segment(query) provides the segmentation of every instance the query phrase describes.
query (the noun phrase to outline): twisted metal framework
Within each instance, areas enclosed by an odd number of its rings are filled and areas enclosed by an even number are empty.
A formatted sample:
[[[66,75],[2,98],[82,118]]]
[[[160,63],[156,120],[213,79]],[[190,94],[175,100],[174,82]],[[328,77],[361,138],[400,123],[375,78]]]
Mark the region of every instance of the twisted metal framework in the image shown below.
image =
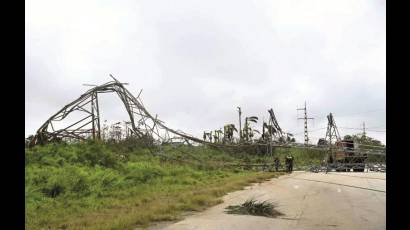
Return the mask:
[[[47,142],[63,140],[84,140],[89,138],[96,139],[101,139],[101,133],[98,100],[98,94],[105,93],[116,93],[123,103],[130,119],[130,129],[131,135],[141,138],[148,138],[155,144],[170,142],[178,137],[186,140],[190,140],[195,142],[213,144],[177,130],[174,130],[168,127],[156,117],[151,115],[144,106],[139,96],[141,93],[136,97],[131,94],[124,86],[124,84],[120,82],[111,75],[114,80],[95,87],[82,94],[79,98],[68,104],[47,120],[38,130],[30,142],[30,146],[47,143]],[[79,111],[85,113],[84,117],[69,125],[64,128],[55,130],[53,124],[62,120],[75,111]]]
[[[154,145],[159,145],[163,143],[182,142],[189,144],[189,141],[217,147],[228,147],[249,146],[249,143],[239,143],[237,144],[228,142],[222,143],[216,143],[206,138],[200,139],[179,130],[175,130],[168,127],[162,121],[150,114],[143,104],[140,98],[141,91],[136,98],[124,87],[124,83],[119,82],[117,79],[110,75],[113,80],[101,85],[95,87],[87,91],[78,98],[65,106],[51,117],[39,128],[34,136],[30,139],[29,146],[33,146],[39,144],[43,144],[54,141],[67,140],[85,140],[90,138],[94,140],[101,139],[100,112],[98,101],[98,95],[102,93],[116,93],[123,103],[128,114],[130,120],[127,124],[127,132],[129,131],[131,135],[140,138],[144,138]],[[328,151],[332,148],[330,144],[328,147],[323,148],[299,146],[295,143],[274,143],[270,137],[270,141],[263,143],[252,143],[256,145],[265,146],[270,149],[273,147],[315,149],[324,151]],[[73,112],[81,112],[84,116],[64,128],[55,129],[55,124],[65,119]],[[272,109],[268,111],[270,115],[269,125],[275,129],[277,137],[281,137],[284,133],[279,126]],[[339,136],[337,129],[329,128],[327,134],[330,143],[332,138]],[[366,154],[385,155],[385,148],[378,150],[370,150],[364,151]],[[334,119],[331,114],[328,118],[331,126],[335,127]]]
[[[284,134],[278,123],[278,122],[275,116],[272,107],[268,112],[270,116],[269,122],[269,126],[272,127],[273,131],[272,133],[277,139],[282,138]]]
[[[333,140],[337,141],[341,141],[341,138],[337,127],[334,119],[332,113],[331,113],[327,116],[328,122],[328,123],[326,135],[325,140],[327,140],[329,145],[331,145]]]

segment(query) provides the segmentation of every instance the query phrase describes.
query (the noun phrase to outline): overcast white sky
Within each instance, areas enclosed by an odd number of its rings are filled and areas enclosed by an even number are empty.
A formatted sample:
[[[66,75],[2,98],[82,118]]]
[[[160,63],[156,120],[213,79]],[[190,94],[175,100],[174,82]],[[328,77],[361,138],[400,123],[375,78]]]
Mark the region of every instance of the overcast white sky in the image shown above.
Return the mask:
[[[136,95],[143,88],[142,99],[149,112],[157,115],[170,127],[201,137],[204,130],[218,129],[227,123],[238,123],[236,107],[241,105],[244,116],[255,116],[268,119],[267,109],[273,108],[280,125],[284,130],[295,133],[297,140],[303,142],[303,121],[297,119],[297,107],[302,107],[306,99],[308,110],[308,116],[316,119],[308,124],[312,143],[325,136],[326,114],[333,112],[338,127],[359,128],[364,121],[369,135],[386,143],[385,132],[375,132],[385,130],[386,80],[386,6],[383,0],[222,0],[168,0],[108,1],[102,0],[76,1],[31,0],[26,2],[25,134],[32,134],[53,114],[87,90],[83,83],[100,84],[110,80],[110,73],[122,81],[130,83],[128,89]],[[115,95],[104,95],[101,99],[102,118],[110,121],[128,119],[123,106]],[[361,130],[339,128],[341,135],[357,133]]]

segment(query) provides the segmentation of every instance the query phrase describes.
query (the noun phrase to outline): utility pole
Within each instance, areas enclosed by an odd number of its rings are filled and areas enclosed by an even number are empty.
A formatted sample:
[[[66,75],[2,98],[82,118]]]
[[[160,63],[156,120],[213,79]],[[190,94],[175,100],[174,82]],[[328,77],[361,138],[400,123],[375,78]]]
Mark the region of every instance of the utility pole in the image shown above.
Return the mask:
[[[238,105],[237,109],[238,107],[239,117],[239,134],[240,138],[239,139],[241,143],[242,140],[242,135],[241,120],[241,109]]]
[[[309,140],[308,136],[307,121],[310,119],[314,120],[313,119],[315,118],[309,118],[307,115],[306,101],[305,100],[304,108],[297,108],[297,110],[304,110],[304,117],[302,118],[297,118],[300,119],[304,119],[304,144],[307,145],[308,145]]]

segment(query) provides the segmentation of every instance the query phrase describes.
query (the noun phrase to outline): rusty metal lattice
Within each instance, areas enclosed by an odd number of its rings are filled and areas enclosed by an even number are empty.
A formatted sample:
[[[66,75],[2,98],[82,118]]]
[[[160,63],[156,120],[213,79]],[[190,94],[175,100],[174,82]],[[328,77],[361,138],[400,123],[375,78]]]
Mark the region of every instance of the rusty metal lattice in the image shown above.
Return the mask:
[[[49,142],[63,140],[84,140],[89,138],[96,139],[101,139],[101,130],[99,109],[98,100],[98,95],[102,93],[116,93],[123,103],[130,119],[129,128],[131,135],[141,138],[145,138],[149,139],[154,143],[161,143],[173,140],[178,137],[200,143],[207,142],[182,132],[174,130],[165,126],[163,122],[150,114],[144,106],[140,98],[141,91],[137,97],[134,97],[125,87],[123,83],[119,82],[117,79],[110,75],[114,80],[98,86],[87,91],[78,98],[65,106],[46,121],[38,130],[35,135],[30,141],[30,147],[39,144],[43,144]],[[85,114],[82,118],[61,129],[54,129],[54,123],[61,121],[75,111],[79,111]]]

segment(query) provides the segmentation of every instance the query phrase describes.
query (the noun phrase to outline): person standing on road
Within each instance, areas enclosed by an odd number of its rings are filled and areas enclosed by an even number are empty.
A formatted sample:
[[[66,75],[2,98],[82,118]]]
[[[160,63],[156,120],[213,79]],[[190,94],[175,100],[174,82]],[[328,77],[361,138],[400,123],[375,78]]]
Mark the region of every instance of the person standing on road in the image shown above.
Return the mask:
[[[290,172],[290,157],[289,156],[290,155],[286,156],[285,160],[286,170],[288,172]]]
[[[289,164],[290,166],[290,172],[293,172],[293,159],[294,161],[293,156],[290,156]]]
[[[275,165],[275,169],[277,172],[280,164],[279,158],[277,156],[274,161]]]
[[[293,157],[290,155],[289,154],[286,158],[286,166],[287,172],[290,172],[290,174],[293,170]]]

